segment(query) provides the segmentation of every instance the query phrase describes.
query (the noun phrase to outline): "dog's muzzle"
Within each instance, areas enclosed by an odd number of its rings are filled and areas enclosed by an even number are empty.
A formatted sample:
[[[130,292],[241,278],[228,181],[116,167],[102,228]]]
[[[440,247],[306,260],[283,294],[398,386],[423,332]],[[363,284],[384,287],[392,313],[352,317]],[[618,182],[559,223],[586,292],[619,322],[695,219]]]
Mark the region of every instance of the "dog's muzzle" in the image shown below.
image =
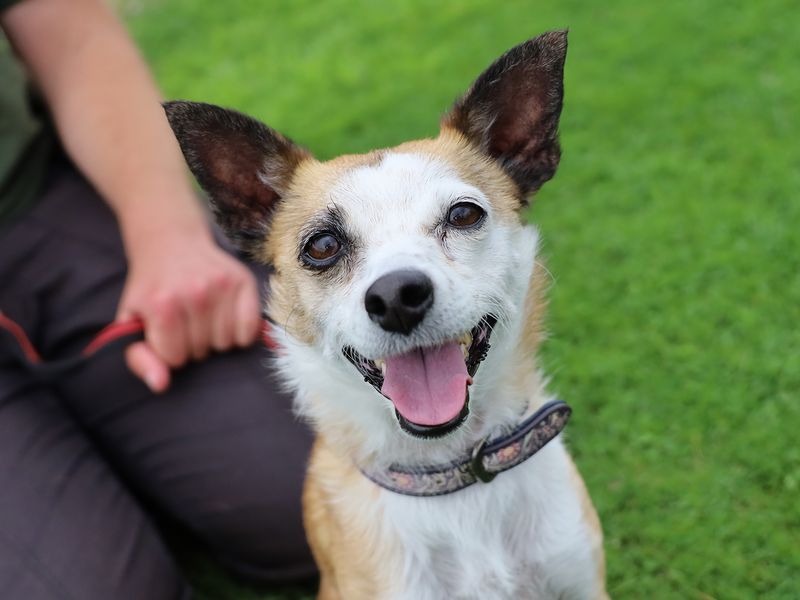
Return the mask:
[[[365,381],[393,403],[398,422],[403,431],[415,437],[428,438],[438,438],[446,435],[457,429],[469,416],[469,386],[480,364],[486,357],[490,347],[490,337],[498,319],[492,315],[485,315],[471,331],[455,340],[444,342],[438,346],[417,348],[403,354],[382,359],[368,359],[350,346],[343,347],[343,354],[357,369]]]

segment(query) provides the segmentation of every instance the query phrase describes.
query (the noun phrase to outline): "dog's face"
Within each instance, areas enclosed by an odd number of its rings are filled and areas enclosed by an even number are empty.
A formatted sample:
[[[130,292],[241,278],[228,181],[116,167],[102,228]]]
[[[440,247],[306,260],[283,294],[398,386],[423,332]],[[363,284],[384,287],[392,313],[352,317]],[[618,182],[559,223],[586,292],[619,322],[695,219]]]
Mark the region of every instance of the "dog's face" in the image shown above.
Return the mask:
[[[561,109],[566,33],[549,33],[514,48],[492,65],[444,118],[438,139],[410,142],[396,148],[320,162],[285,137],[238,113],[207,105],[182,102],[167,103],[166,111],[192,170],[208,192],[218,221],[240,247],[276,268],[271,283],[269,313],[286,332],[283,365],[302,392],[318,399],[310,412],[319,420],[343,420],[350,429],[383,430],[429,440],[455,433],[474,412],[484,412],[491,399],[484,392],[492,376],[481,371],[482,361],[501,363],[509,351],[524,312],[536,242],[535,233],[520,222],[519,212],[531,194],[553,175],[560,156],[556,130]]]
[[[327,359],[369,392],[384,396],[391,402],[376,401],[395,410],[395,418],[408,434],[431,437],[443,435],[461,425],[468,413],[467,394],[487,346],[497,318],[514,310],[508,282],[513,279],[513,242],[520,227],[516,209],[520,200],[500,170],[487,169],[484,159],[456,136],[431,142],[417,143],[341,163],[312,164],[297,175],[295,208],[275,215],[273,228],[288,234],[276,239],[271,250],[278,272],[275,283],[286,303],[273,303],[272,311],[281,314],[290,333],[313,323],[303,337],[323,352]],[[320,179],[331,183],[319,187]]]

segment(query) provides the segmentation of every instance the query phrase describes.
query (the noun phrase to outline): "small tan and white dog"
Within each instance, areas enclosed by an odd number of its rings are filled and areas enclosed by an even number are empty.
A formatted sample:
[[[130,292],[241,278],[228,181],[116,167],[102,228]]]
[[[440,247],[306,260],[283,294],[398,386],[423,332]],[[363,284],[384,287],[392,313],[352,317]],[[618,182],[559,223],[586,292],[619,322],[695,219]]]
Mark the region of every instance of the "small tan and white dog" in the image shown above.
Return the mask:
[[[394,148],[320,162],[284,136],[239,113],[205,104],[172,101],[164,107],[192,171],[209,195],[215,215],[230,237],[257,259],[274,266],[268,305],[280,350],[276,365],[295,391],[297,410],[311,421],[318,435],[307,477],[304,506],[307,533],[321,572],[320,599],[369,600],[605,598],[602,534],[593,505],[559,435],[570,409],[550,398],[533,357],[540,341],[545,275],[537,256],[538,232],[519,217],[530,196],[554,175],[560,155],[557,131],[562,104],[567,32],[550,32],[511,49],[484,72],[444,118],[437,139],[408,142]]]

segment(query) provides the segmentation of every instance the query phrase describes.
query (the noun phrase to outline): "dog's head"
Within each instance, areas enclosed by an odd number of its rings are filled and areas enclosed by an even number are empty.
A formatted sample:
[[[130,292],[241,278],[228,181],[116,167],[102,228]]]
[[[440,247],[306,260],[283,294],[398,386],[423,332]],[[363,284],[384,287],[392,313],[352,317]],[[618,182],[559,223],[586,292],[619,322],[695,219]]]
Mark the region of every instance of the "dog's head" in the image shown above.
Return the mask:
[[[526,302],[536,247],[536,232],[522,224],[519,213],[539,187],[554,175],[560,156],[557,131],[562,104],[566,33],[553,31],[511,49],[484,72],[444,118],[437,139],[410,142],[391,149],[320,162],[290,140],[247,116],[202,103],[167,102],[166,112],[192,171],[208,194],[218,222],[242,249],[274,266],[268,312],[284,330],[282,368],[308,402],[306,409],[318,421],[341,422],[342,428],[366,437],[374,432],[432,440],[459,430],[470,413],[488,415],[495,379],[512,354],[528,309]]]

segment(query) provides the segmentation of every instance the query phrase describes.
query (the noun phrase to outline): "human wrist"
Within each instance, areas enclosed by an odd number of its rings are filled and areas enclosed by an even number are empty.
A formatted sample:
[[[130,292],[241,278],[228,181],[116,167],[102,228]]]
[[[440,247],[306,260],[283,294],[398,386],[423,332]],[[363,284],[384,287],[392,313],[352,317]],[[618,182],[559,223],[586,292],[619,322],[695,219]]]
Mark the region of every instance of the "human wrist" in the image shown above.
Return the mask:
[[[193,194],[163,193],[156,195],[150,194],[119,204],[116,211],[125,247],[130,260],[157,247],[178,242],[213,243],[209,221],[199,201]]]

